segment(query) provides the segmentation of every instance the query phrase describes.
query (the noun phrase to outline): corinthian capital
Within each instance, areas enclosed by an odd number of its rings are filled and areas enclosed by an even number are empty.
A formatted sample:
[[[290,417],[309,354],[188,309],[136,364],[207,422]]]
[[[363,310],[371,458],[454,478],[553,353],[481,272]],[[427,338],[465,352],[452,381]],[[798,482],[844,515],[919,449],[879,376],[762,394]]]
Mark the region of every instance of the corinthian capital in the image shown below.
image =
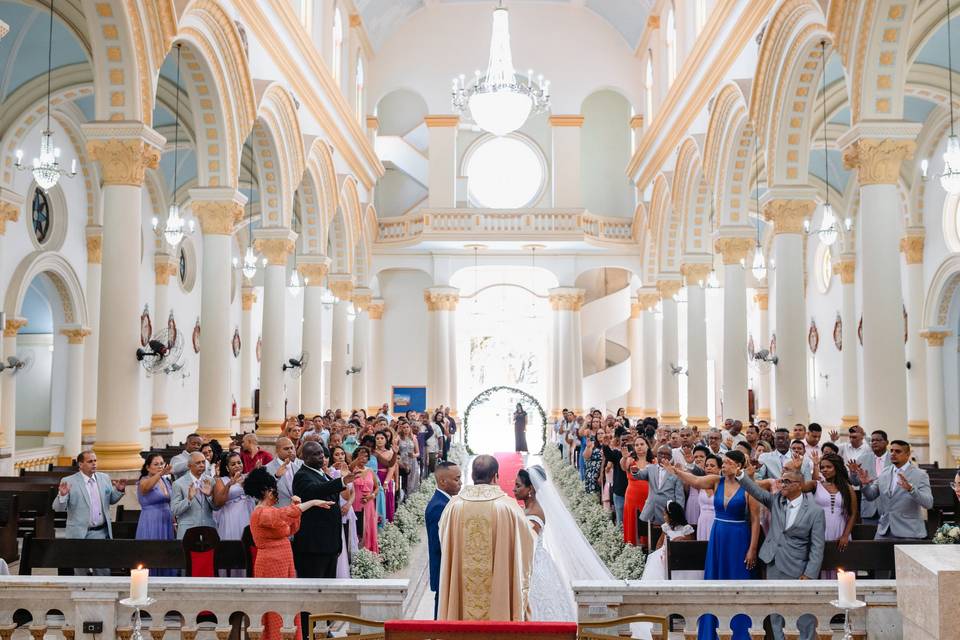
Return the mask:
[[[157,167],[165,140],[159,133],[140,122],[123,122],[99,121],[82,125],[83,132],[87,139],[87,149],[92,158],[99,162],[101,167],[101,176],[105,185],[143,186],[145,169]]]
[[[803,232],[803,223],[812,213],[816,205],[813,200],[797,199],[772,199],[764,204],[764,216],[766,220],[773,223],[774,229],[774,234],[798,234]]]
[[[833,274],[840,276],[841,283],[845,285],[854,283],[855,279],[855,270],[856,264],[854,256],[849,256],[840,259],[833,263],[832,268]]]
[[[907,264],[921,264],[923,260],[924,245],[925,237],[921,235],[910,234],[901,238],[900,243],[900,250],[904,255]]]
[[[452,287],[432,287],[424,290],[424,300],[427,306],[428,311],[455,311],[459,300],[459,290]]]
[[[685,263],[681,265],[681,272],[685,279],[686,286],[695,286],[706,280],[713,268],[712,264],[704,263]]]
[[[724,265],[738,264],[744,260],[754,245],[754,240],[749,237],[720,237],[715,242],[716,251],[720,253]]]
[[[884,184],[896,184],[898,180],[902,161],[913,157],[916,144],[914,140],[906,139],[893,139],[861,138],[854,141],[844,149],[843,157],[844,165],[847,169],[857,169],[859,185]]]
[[[658,280],[656,284],[658,292],[659,292],[661,299],[671,298],[679,292],[683,285],[683,283],[679,280]]]

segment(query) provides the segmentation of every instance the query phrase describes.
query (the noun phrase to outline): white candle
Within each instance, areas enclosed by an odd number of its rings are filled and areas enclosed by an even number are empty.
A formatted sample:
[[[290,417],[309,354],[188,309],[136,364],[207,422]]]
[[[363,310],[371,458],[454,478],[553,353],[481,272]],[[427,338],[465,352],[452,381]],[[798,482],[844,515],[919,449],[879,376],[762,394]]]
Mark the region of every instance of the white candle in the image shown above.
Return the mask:
[[[856,576],[855,572],[848,572],[841,569],[838,572],[838,599],[841,605],[856,602]]]
[[[148,588],[148,579],[149,571],[141,567],[131,570],[130,599],[135,602],[143,602],[147,600]]]

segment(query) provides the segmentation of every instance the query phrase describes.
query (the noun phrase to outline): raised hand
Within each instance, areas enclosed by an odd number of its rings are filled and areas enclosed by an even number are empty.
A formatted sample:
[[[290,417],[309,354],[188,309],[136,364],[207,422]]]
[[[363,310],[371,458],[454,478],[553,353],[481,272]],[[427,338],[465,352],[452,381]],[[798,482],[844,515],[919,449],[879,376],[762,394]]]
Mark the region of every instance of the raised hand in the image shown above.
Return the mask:
[[[172,472],[172,466],[170,463],[166,463],[161,473],[161,475],[170,475]]]
[[[126,490],[127,481],[123,479],[119,480],[112,480],[112,484],[115,490],[122,493]]]
[[[201,491],[205,496],[211,496],[213,483],[211,478],[205,475],[201,481],[202,484]]]
[[[897,477],[897,481],[899,485],[903,489],[908,492],[912,491],[913,487],[907,480],[904,474],[898,472]]]
[[[188,490],[188,500],[192,500],[196,497],[197,489],[195,484],[191,484]]]
[[[836,442],[839,438],[839,432],[835,429],[834,429],[829,432],[832,441]]]
[[[276,477],[279,478],[283,476],[286,472],[288,468],[289,462],[288,460],[283,460],[276,473]]]
[[[819,451],[812,450],[809,455],[814,469],[819,469],[819,463],[821,455]]]
[[[802,457],[794,453],[792,458],[784,463],[784,470],[799,470],[802,465]]]
[[[255,468],[259,468],[263,466],[262,459],[258,457],[255,463]]]
[[[61,497],[65,497],[69,494],[70,490],[69,484],[66,480],[62,480],[59,485],[59,494]]]

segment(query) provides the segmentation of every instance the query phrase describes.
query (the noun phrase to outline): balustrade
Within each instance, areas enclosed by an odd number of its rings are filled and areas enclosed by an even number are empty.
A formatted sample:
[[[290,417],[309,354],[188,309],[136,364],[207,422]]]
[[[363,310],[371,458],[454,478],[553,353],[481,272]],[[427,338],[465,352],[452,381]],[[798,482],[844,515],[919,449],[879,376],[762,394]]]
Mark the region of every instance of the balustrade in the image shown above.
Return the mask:
[[[29,471],[46,471],[50,464],[56,464],[61,450],[61,445],[56,445],[52,446],[17,450],[14,457],[14,469],[17,474],[22,469]]]

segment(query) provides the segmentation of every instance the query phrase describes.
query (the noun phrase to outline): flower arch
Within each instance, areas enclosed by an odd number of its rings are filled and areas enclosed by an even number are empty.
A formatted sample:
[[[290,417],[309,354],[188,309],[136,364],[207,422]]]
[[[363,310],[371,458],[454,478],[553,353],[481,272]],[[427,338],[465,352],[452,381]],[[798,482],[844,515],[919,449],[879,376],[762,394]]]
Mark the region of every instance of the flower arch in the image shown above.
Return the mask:
[[[532,395],[518,388],[509,386],[500,385],[489,388],[481,392],[470,402],[465,411],[463,418],[464,442],[468,452],[473,456],[474,452],[469,445],[469,422],[470,416],[474,408],[489,401],[493,396],[499,392],[504,391],[520,396],[520,403],[528,406],[531,405],[537,410],[542,420],[543,425],[542,430],[542,437],[543,447],[539,453],[542,454],[547,442],[546,433],[547,415],[539,401]]]

